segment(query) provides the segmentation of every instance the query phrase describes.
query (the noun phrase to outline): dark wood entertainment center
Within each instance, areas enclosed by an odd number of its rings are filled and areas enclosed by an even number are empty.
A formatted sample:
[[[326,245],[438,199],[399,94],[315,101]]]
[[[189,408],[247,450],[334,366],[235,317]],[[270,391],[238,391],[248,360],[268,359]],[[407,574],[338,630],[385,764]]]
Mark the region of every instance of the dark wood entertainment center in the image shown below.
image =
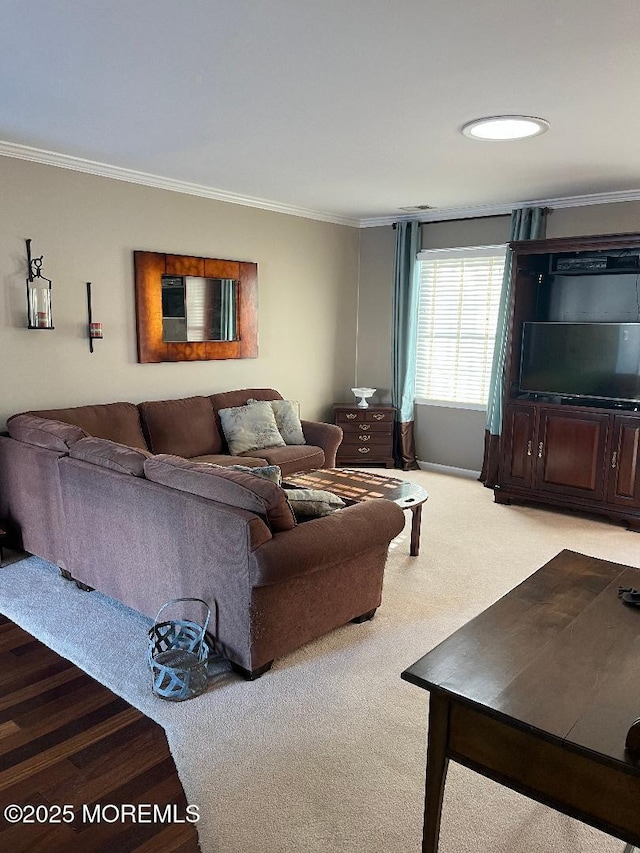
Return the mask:
[[[611,235],[515,242],[509,245],[512,250],[511,287],[508,342],[505,365],[505,397],[498,478],[494,491],[496,502],[529,501],[605,515],[640,532],[640,403],[629,399],[586,398],[548,394],[524,393],[519,380],[524,322],[611,323],[640,323],[640,233]]]

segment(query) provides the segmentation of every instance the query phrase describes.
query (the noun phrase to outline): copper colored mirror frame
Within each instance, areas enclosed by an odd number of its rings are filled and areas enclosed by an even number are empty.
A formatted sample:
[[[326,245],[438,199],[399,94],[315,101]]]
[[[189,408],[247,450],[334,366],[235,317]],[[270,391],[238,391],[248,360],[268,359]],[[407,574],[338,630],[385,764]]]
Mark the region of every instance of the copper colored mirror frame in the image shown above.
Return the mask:
[[[139,363],[149,363],[244,358],[255,358],[258,354],[257,329],[257,263],[139,251],[134,252],[137,342]],[[163,274],[179,276],[197,276],[211,278],[226,278],[238,280],[238,303],[237,307],[238,339],[233,341],[177,342],[164,342],[163,334],[161,278]]]

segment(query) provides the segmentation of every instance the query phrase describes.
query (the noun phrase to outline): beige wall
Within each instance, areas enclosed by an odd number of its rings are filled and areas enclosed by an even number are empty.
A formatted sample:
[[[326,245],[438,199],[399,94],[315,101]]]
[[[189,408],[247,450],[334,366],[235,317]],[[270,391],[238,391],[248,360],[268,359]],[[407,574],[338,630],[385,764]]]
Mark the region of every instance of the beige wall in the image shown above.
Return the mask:
[[[303,417],[331,420],[331,403],[351,397],[355,366],[359,230],[137,185],[0,156],[0,312],[1,426],[9,414],[28,409],[122,400],[163,399],[247,387],[273,387],[301,404]],[[132,251],[137,249],[253,261],[259,265],[259,355],[257,359],[168,364],[137,364]],[[26,238],[31,238],[34,256],[44,255],[43,272],[53,280],[54,331],[26,330]],[[88,351],[86,281],[93,282],[93,319],[103,323],[105,338]]]
[[[389,402],[388,390],[391,383],[391,317],[394,232],[390,225],[362,230],[361,243],[358,325],[358,381],[383,390],[381,401]],[[484,415],[475,411],[456,408],[421,406],[416,419],[416,448],[420,461],[480,471],[484,442]],[[547,218],[547,237],[575,236],[593,234],[640,232],[640,202],[624,202],[553,210]],[[424,249],[497,244],[508,241],[510,216],[498,216],[487,218],[425,223],[422,229],[422,245]]]
[[[358,308],[357,375],[358,386],[375,387],[378,391],[373,402],[390,402],[391,370],[391,335],[392,331],[391,288],[395,240],[395,231],[390,227],[362,229],[360,233],[360,288]],[[353,402],[353,395],[344,402]]]

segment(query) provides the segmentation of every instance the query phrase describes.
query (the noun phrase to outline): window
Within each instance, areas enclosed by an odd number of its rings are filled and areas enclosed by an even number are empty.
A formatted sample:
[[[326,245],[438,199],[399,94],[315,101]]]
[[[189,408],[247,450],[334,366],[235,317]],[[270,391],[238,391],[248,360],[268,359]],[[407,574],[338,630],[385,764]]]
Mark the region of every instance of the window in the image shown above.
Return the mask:
[[[485,408],[487,402],[506,251],[505,245],[459,249],[424,251],[418,255],[420,287],[417,341],[416,398],[423,401],[452,403]]]

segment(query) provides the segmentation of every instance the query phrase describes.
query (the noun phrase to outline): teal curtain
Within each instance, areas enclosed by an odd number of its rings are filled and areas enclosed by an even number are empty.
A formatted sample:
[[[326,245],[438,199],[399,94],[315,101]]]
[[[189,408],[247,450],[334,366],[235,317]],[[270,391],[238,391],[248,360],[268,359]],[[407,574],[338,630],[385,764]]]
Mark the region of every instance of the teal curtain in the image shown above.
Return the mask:
[[[480,478],[487,487],[493,488],[497,479],[499,452],[499,437],[501,433],[504,401],[504,371],[508,340],[511,294],[511,250],[507,249],[506,260],[498,318],[487,409],[484,462]],[[533,207],[513,210],[511,217],[509,242],[533,239],[544,239],[546,231],[546,208]]]
[[[392,384],[391,395],[396,418],[394,446],[395,464],[405,470],[418,469],[415,453],[414,424],[415,373],[416,365],[417,320],[419,291],[417,256],[420,247],[420,223],[415,220],[396,223],[393,290]]]

